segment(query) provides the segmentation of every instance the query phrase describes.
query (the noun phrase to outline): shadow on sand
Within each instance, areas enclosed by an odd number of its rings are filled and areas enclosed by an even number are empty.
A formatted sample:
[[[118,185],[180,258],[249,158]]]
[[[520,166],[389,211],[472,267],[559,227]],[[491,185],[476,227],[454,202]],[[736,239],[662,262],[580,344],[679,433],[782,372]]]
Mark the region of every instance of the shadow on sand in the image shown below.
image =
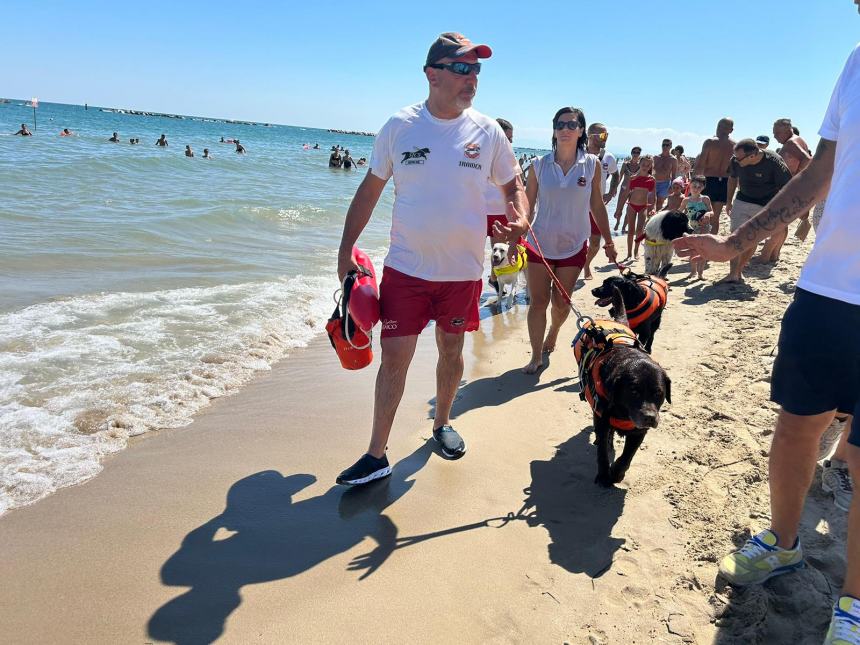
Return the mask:
[[[164,585],[191,588],[158,609],[147,624],[150,637],[183,645],[211,643],[223,633],[225,621],[241,603],[241,587],[296,576],[324,561],[348,550],[370,536],[378,545],[372,552],[350,564],[349,569],[362,572],[362,580],[380,567],[395,548],[397,541],[397,526],[382,512],[409,491],[415,481],[410,478],[423,467],[432,453],[431,446],[426,443],[396,464],[390,478],[362,487],[350,489],[335,485],[321,495],[295,502],[292,497],[317,481],[313,475],[299,474],[284,476],[273,470],[258,472],[235,482],[227,493],[226,508],[222,513],[191,531],[161,569],[161,579]]]
[[[588,427],[559,446],[549,461],[532,461],[531,466],[532,483],[526,490],[525,508],[530,509],[525,518],[530,527],[541,526],[547,530],[551,541],[548,548],[550,561],[572,573],[583,573],[595,579],[610,569],[615,552],[625,543],[624,539],[611,537],[611,533],[623,510],[627,490],[615,487],[606,490],[593,483],[596,467],[595,447],[591,444],[592,426]]]

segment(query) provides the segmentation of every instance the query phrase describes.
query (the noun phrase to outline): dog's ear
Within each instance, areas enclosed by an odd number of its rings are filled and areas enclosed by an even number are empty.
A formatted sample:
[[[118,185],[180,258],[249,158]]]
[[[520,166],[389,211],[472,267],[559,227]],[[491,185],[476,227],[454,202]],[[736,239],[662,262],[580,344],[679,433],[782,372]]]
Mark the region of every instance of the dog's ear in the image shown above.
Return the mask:
[[[612,314],[615,321],[625,325],[629,325],[623,298],[621,291],[617,286],[613,286],[612,307],[613,312]]]
[[[664,373],[664,380],[666,396],[665,398],[668,403],[672,404],[671,397],[671,380],[669,376]]]

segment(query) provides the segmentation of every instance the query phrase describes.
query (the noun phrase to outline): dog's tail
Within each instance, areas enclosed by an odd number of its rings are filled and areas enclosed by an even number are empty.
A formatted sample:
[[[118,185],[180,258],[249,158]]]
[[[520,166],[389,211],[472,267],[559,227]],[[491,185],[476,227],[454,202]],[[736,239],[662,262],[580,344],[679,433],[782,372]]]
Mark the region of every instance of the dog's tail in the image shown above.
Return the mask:
[[[658,275],[661,279],[665,279],[673,265],[672,263],[669,263],[659,271]]]
[[[629,326],[626,310],[621,292],[617,286],[613,286],[612,304],[613,320],[626,326]]]

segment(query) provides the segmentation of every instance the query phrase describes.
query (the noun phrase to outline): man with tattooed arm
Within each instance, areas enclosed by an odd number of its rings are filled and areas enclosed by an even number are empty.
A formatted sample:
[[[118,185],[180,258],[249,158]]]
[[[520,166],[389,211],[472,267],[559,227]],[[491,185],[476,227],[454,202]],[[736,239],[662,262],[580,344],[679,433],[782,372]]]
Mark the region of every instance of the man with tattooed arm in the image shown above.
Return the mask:
[[[836,85],[819,134],[821,138],[813,159],[749,220],[727,236],[694,235],[673,242],[680,256],[723,262],[749,253],[758,243],[802,215],[827,196],[826,209],[814,245],[798,279],[794,300],[784,315],[771,382],[771,399],[780,405],[769,460],[771,527],[750,538],[742,548],[724,557],[720,563],[720,575],[734,585],[756,584],[804,566],[798,531],[804,500],[815,472],[819,439],[837,412],[854,415],[848,442],[848,462],[853,481],[860,481],[860,334],[855,332],[860,328],[860,205],[855,198],[860,179],[860,45],[849,58]],[[842,593],[836,603],[825,644],[860,643],[860,495],[854,496],[849,514],[846,573]]]

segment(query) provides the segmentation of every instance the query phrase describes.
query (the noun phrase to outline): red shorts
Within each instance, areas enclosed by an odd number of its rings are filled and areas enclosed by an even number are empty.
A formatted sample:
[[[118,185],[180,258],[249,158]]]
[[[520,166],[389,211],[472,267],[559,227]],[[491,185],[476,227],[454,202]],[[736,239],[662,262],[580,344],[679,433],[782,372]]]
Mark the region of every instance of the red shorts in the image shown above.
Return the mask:
[[[502,214],[503,215],[487,215],[487,236],[492,238],[493,234],[493,224],[497,221],[503,224],[507,224],[508,220],[506,215]]]
[[[574,255],[563,259],[546,259],[546,261],[552,269],[573,266],[581,268],[585,265],[588,247],[587,241],[583,245],[580,251]],[[543,266],[542,258],[530,244],[526,244],[528,263],[536,263]]]
[[[591,231],[590,236],[600,236],[601,232],[596,221],[593,216],[592,212],[589,212],[590,223],[591,227]]]
[[[479,300],[482,290],[482,280],[436,282],[413,277],[385,265],[380,286],[380,315],[382,322],[381,338],[419,335],[431,320],[435,320],[437,325],[447,333],[460,333],[477,330],[479,326]]]

